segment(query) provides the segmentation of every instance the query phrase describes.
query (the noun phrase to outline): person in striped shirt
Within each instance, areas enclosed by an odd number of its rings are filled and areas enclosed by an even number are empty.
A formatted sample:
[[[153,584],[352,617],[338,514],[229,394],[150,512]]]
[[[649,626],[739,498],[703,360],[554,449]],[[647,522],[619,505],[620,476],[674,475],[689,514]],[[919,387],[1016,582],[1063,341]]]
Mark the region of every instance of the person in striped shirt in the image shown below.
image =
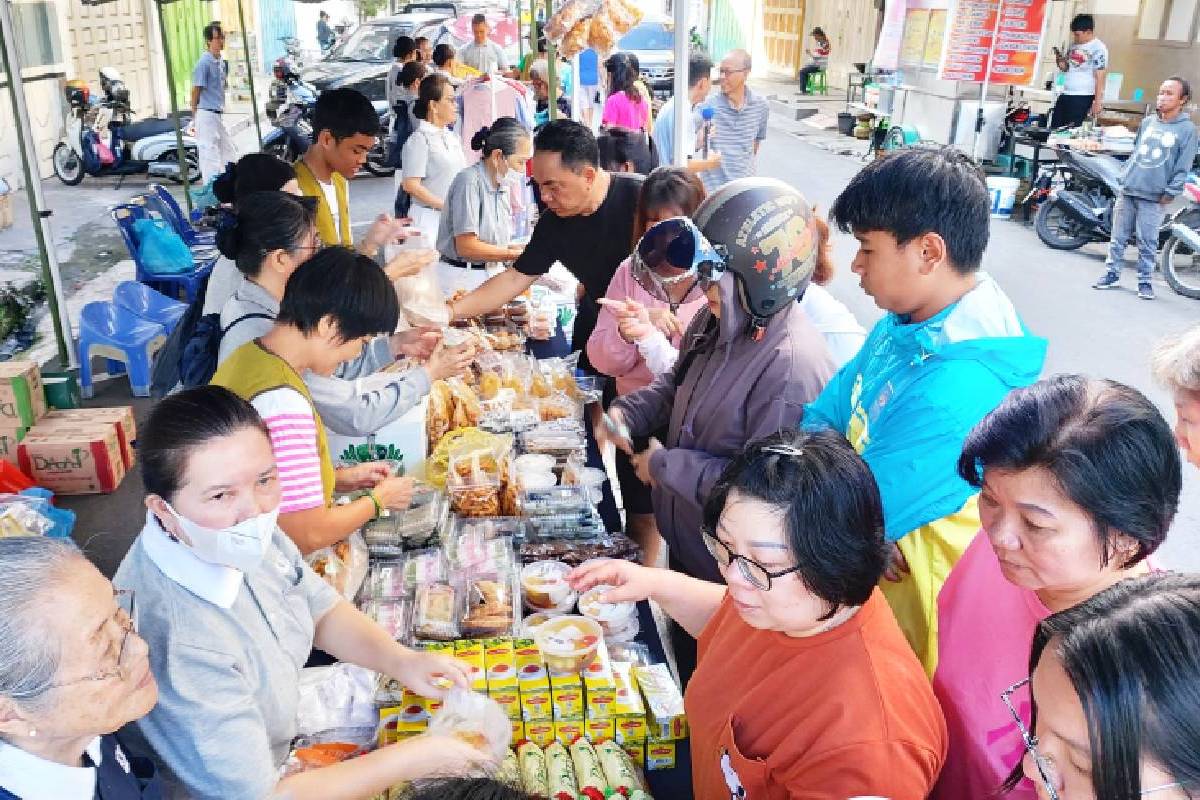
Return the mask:
[[[714,111],[714,132],[711,138],[711,149],[721,154],[721,164],[700,173],[707,191],[710,195],[729,181],[756,175],[756,158],[762,141],[766,138],[769,115],[769,104],[765,96],[752,92],[747,83],[752,65],[750,54],[743,50],[732,50],[723,58],[718,69],[720,90],[711,97],[709,101]]]
[[[411,504],[413,480],[391,476],[387,464],[369,463],[335,470],[326,439],[325,428],[302,376],[308,372],[329,377],[341,363],[358,358],[368,340],[396,329],[399,312],[398,298],[385,272],[373,259],[341,246],[324,249],[296,269],[288,280],[274,325],[268,333],[239,347],[219,367],[211,383],[222,385],[251,402],[268,427],[279,474],[281,493],[279,525],[305,554],[338,543],[387,508],[402,509]],[[333,492],[367,489],[367,493],[351,503],[334,507]]]

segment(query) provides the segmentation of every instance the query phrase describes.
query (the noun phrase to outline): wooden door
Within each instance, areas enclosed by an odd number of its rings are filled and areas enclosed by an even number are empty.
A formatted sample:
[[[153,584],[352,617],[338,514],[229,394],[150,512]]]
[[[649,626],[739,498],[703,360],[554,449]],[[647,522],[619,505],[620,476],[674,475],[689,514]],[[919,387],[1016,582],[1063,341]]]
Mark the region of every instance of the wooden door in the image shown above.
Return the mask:
[[[794,78],[803,64],[805,0],[763,0],[763,39],[768,68],[772,71],[786,73]]]

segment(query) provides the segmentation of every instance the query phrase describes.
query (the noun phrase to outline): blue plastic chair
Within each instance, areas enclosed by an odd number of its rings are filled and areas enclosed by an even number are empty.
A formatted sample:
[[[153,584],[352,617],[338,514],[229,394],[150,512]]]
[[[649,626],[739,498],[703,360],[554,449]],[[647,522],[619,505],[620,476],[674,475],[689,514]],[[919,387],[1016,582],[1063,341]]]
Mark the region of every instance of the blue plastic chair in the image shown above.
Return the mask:
[[[172,299],[137,281],[123,281],[116,288],[113,298],[114,304],[131,312],[139,317],[162,325],[168,335],[172,332],[186,312],[188,305]]]
[[[194,259],[194,270],[188,273],[168,274],[153,273],[146,270],[138,255],[138,243],[132,224],[139,219],[149,218],[149,213],[144,205],[131,203],[114,206],[110,210],[110,215],[117,226],[131,258],[135,261],[137,281],[173,299],[178,299],[182,291],[184,301],[189,303],[196,298],[216,262],[216,256]]]
[[[204,260],[219,257],[219,252],[214,242],[195,243],[188,238],[189,232],[194,233],[191,228],[183,228],[174,217],[172,210],[159,196],[153,193],[147,193],[133,198],[132,204],[144,206],[151,215],[167,222],[175,233],[187,244],[194,260]]]
[[[161,184],[149,183],[150,194],[156,197],[166,209],[163,216],[181,236],[189,246],[203,245],[211,247],[215,246],[216,231],[203,231],[196,229],[186,217],[174,196]]]
[[[133,396],[150,397],[152,356],[166,343],[167,333],[163,326],[140,317],[108,301],[95,301],[85,305],[81,311],[78,347],[80,366],[79,380],[81,393],[84,398],[94,397],[92,357],[100,357],[121,362],[126,366]]]

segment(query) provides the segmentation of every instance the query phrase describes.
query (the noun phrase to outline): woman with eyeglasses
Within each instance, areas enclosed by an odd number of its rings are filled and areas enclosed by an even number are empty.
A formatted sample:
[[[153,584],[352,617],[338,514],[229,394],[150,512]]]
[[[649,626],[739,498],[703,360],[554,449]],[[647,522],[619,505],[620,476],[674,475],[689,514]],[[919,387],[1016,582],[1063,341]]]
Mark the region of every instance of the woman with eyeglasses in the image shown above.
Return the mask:
[[[216,385],[170,395],[154,408],[138,440],[147,511],[145,525],[117,571],[115,585],[136,591],[139,633],[150,647],[150,665],[160,688],[157,706],[136,724],[130,745],[153,757],[163,773],[168,798],[215,800],[286,798],[290,800],[366,800],[396,784],[431,776],[472,774],[493,766],[492,756],[452,737],[424,736],[379,749],[358,759],[282,778],[278,775],[297,730],[300,670],[314,645],[338,658],[394,678],[423,696],[440,697],[450,686],[468,687],[466,671],[453,658],[407,649],[338,594],[305,563],[295,543],[277,525],[284,493],[270,429],[249,402]],[[69,713],[91,713],[77,696]],[[66,609],[55,609],[54,616],[66,620]]]
[[[1035,633],[1029,662],[1030,676],[1004,692],[1003,698],[1023,735],[1026,754],[1011,782],[1020,781],[1022,774],[1033,781],[1042,800],[1132,800],[1146,796],[1158,800],[1190,800],[1200,794],[1200,733],[1195,722],[1200,718],[1200,577],[1162,573],[1125,580],[1073,607],[1042,620]],[[1027,726],[1013,705],[1012,694],[1028,685],[1032,692],[1031,726]]]
[[[604,584],[606,602],[654,600],[699,643],[699,663],[684,696],[690,730],[693,785],[695,800],[772,797],[839,798],[871,796],[902,800],[923,800],[936,779],[947,746],[945,722],[924,673],[877,585],[888,562],[880,494],[869,469],[844,438],[827,431],[786,430],[752,443],[728,464],[705,506],[702,536],[724,583],[704,581],[675,572],[611,560],[590,562],[574,570],[569,579],[578,591]]]
[[[62,540],[39,537],[0,538],[0,560],[5,576],[0,588],[0,800],[154,800],[161,797],[161,784],[149,760],[132,758],[123,751],[114,734],[126,724],[144,716],[156,703],[158,688],[148,662],[146,642],[134,631],[132,592],[118,592],[73,544]]]
[[[1003,705],[993,699],[1026,674],[1025,654],[1038,623],[1051,614],[1069,609],[1124,579],[1152,570],[1148,559],[1164,541],[1177,508],[1181,484],[1181,463],[1169,426],[1156,407],[1137,390],[1116,382],[1075,375],[1058,375],[1013,392],[968,435],[957,467],[963,479],[981,489],[978,502],[982,529],[951,572],[938,597],[938,662],[932,684],[946,714],[952,746],[933,798],[949,800],[990,796],[1006,780],[1021,756],[1021,731]],[[1010,696],[1013,706],[1027,719],[1030,695],[1023,687]],[[1013,787],[1011,797],[1034,798],[1034,784],[1024,781]]]

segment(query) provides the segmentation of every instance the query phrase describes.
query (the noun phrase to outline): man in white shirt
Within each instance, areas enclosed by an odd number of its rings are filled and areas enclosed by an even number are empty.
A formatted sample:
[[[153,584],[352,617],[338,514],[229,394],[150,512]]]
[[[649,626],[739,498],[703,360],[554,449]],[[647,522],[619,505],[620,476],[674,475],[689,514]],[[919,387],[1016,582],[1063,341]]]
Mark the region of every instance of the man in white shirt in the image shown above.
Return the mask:
[[[500,45],[489,39],[490,26],[484,14],[478,13],[472,19],[472,28],[473,42],[462,48],[458,53],[458,61],[485,74],[498,73],[507,73],[509,69],[507,59]]]
[[[1065,55],[1056,47],[1054,51],[1058,68],[1064,72],[1063,91],[1056,102],[1052,113],[1051,122],[1053,127],[1077,127],[1089,116],[1096,117],[1102,110],[1104,87],[1108,65],[1108,50],[1105,44],[1095,36],[1093,15],[1079,14],[1074,17],[1070,26],[1073,43]]]
[[[698,109],[712,89],[711,73],[713,66],[711,59],[705,53],[693,51],[689,59],[688,69],[689,79],[687,122],[689,126],[688,133],[684,138],[684,157],[687,168],[693,173],[700,173],[720,165],[720,155],[711,149],[707,158],[695,158],[696,151],[703,122]],[[674,164],[675,98],[671,97],[660,109],[652,133],[662,164]]]

